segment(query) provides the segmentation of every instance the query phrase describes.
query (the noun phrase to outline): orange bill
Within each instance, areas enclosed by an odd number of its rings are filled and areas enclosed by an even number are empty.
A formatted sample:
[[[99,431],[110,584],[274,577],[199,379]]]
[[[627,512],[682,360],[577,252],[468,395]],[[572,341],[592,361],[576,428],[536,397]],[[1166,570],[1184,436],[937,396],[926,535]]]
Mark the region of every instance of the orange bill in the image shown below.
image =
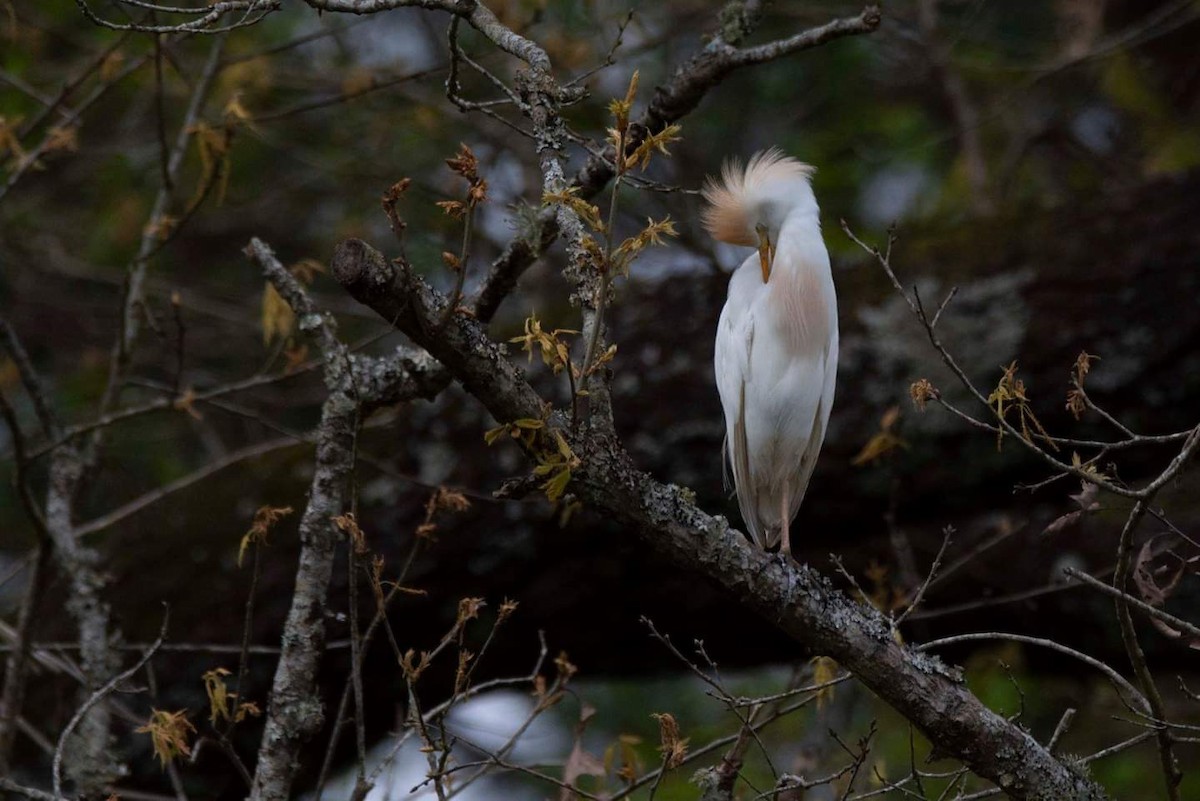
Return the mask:
[[[764,284],[769,281],[773,251],[771,244],[769,235],[764,226],[760,225],[756,227],[760,242],[758,248],[763,280]]]

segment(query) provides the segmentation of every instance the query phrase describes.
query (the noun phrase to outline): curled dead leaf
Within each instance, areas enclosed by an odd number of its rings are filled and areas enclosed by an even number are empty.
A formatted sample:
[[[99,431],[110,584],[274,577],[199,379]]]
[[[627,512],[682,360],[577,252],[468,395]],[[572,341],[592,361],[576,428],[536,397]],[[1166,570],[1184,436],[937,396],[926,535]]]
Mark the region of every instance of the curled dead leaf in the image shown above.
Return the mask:
[[[664,769],[669,770],[677,767],[683,763],[687,753],[687,739],[681,737],[678,723],[670,713],[655,713],[650,716],[659,722],[660,729],[660,752],[663,756]]]
[[[1188,562],[1167,551],[1159,553],[1155,545],[1169,534],[1160,534],[1147,541],[1139,550],[1133,566],[1132,577],[1139,594],[1145,602],[1155,607],[1162,607],[1175,591],[1188,567]],[[1158,631],[1170,639],[1179,641],[1191,649],[1200,651],[1200,639],[1189,635],[1158,618],[1150,616],[1149,620]],[[1155,566],[1155,560],[1160,556],[1166,556],[1172,563]]]

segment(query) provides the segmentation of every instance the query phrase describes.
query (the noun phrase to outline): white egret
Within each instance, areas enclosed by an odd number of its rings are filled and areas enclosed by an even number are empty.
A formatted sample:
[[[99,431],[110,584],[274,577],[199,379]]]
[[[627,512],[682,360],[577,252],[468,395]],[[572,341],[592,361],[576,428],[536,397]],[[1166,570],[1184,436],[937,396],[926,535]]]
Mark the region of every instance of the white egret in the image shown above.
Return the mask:
[[[809,180],[815,169],[773,149],[755,155],[744,169],[737,162],[725,164],[720,182],[710,179],[704,187],[706,228],[716,240],[758,248],[733,274],[716,335],[714,367],[726,424],[725,449],[745,524],[757,545],[767,549],[779,542],[781,553],[790,554],[789,526],[802,501],[823,442],[834,393],[838,352],[837,308],[829,258],[820,232],[819,211]]]

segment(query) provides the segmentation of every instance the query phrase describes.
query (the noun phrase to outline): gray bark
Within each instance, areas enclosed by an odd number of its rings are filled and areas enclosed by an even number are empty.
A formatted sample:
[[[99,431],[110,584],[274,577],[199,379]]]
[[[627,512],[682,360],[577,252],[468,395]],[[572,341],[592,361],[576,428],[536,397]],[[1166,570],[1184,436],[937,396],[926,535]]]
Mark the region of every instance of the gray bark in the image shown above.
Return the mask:
[[[328,587],[333,571],[335,551],[343,536],[332,520],[344,511],[347,481],[353,466],[354,440],[358,406],[344,391],[334,391],[325,402],[319,427],[315,470],[310,488],[309,500],[299,526],[301,549],[291,606],[284,628],[281,653],[271,692],[269,709],[250,798],[254,801],[289,798],[300,746],[323,726],[323,709],[316,691],[316,675],[325,640],[325,621]]]
[[[76,540],[73,525],[74,497],[87,466],[84,456],[70,444],[56,449],[52,457],[46,503],[46,523],[58,562],[69,583],[70,591],[66,607],[78,625],[81,665],[85,681],[84,698],[96,691],[118,671],[118,660],[109,645],[109,636],[117,636],[111,625],[111,608],[102,595],[106,584],[99,551]],[[67,774],[82,795],[96,795],[120,772],[111,743],[111,711],[105,703],[95,705],[81,721],[68,745]]]
[[[254,801],[281,801],[288,798],[299,766],[297,761],[301,746],[322,728],[324,716],[316,679],[325,644],[327,604],[336,551],[344,536],[333,521],[348,507],[347,488],[355,460],[357,427],[362,416],[378,404],[435,395],[444,388],[449,376],[421,354],[402,349],[390,358],[370,358],[353,355],[338,341],[333,320],[320,314],[299,283],[257,238],[246,251],[296,313],[299,327],[316,338],[325,359],[325,377],[329,391],[317,430],[316,462],[307,502],[299,525],[300,553],[291,601],[282,636],[282,650],[275,672],[250,798]]]
[[[735,602],[758,613],[812,652],[830,656],[855,673],[864,684],[916,725],[941,752],[959,759],[979,775],[993,781],[1014,799],[1106,799],[1102,788],[1054,756],[1023,729],[990,711],[966,689],[957,670],[895,641],[887,621],[875,611],[852,602],[811,567],[784,562],[749,546],[742,534],[700,510],[680,487],[661,484],[636,468],[615,438],[584,435],[571,439],[572,448],[584,460],[570,487],[587,506],[608,515],[672,564],[720,584]],[[540,415],[541,399],[475,321],[455,315],[435,339],[428,336],[423,321],[437,318],[444,301],[405,266],[394,267],[378,252],[359,240],[340,243],[331,262],[335,277],[355,297],[430,351],[499,422]],[[548,424],[567,429],[563,417],[553,413]]]

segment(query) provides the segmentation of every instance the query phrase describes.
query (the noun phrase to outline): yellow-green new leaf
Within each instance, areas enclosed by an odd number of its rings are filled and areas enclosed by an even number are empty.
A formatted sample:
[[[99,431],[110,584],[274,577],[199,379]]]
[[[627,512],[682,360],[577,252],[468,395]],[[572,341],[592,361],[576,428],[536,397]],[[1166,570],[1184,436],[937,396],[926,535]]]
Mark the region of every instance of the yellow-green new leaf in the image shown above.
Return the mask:
[[[293,332],[295,324],[295,316],[292,310],[279,294],[272,284],[266,283],[262,300],[261,319],[264,345],[269,345],[276,339],[287,339]]]
[[[557,502],[563,495],[569,483],[571,476],[571,469],[565,468],[541,485],[544,491],[548,500],[552,502]]]

